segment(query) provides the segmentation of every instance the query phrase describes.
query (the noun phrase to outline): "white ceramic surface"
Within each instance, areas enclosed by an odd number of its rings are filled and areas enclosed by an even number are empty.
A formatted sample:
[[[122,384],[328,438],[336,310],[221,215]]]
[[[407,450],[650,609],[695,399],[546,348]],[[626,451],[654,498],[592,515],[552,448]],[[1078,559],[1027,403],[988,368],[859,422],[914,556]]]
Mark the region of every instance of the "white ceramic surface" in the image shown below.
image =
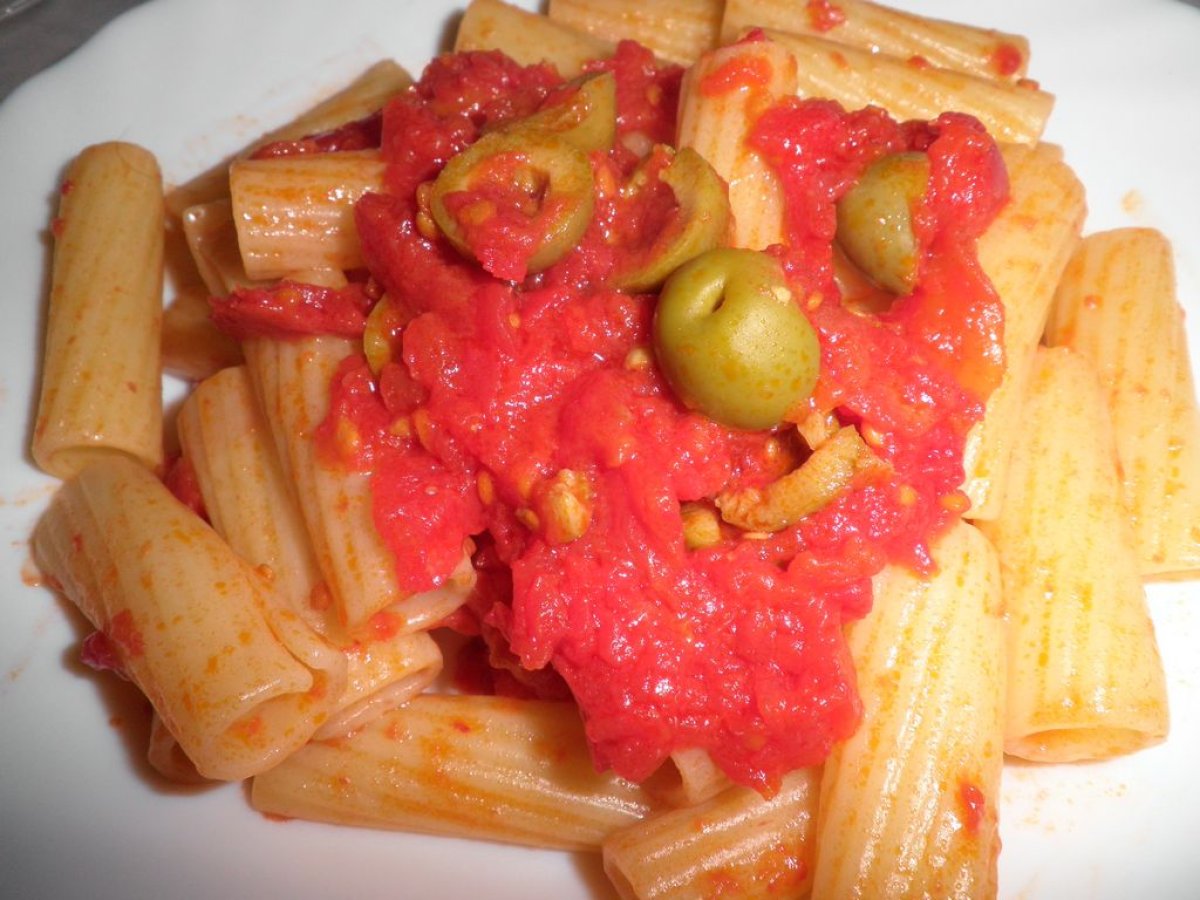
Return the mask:
[[[168,180],[181,180],[328,92],[384,54],[417,71],[448,37],[459,3],[410,0],[253,0],[155,0],[114,22],[74,55],[18,90],[0,108],[0,418],[0,806],[0,895],[25,898],[380,897],[591,898],[609,896],[596,860],[585,857],[264,819],[250,809],[238,785],[191,794],[158,788],[144,770],[136,698],[114,679],[85,673],[75,661],[83,626],[47,590],[30,585],[27,534],[56,483],[33,470],[27,451],[47,269],[47,229],[62,168],[86,143],[115,138],[140,142],[160,155]],[[1033,48],[1032,76],[1060,99],[1046,138],[1059,143],[1089,189],[1089,231],[1130,224],[1160,227],[1176,241],[1180,294],[1189,309],[1191,346],[1200,348],[1200,115],[1200,12],[1173,0],[989,0],[968,5],[945,0],[906,0],[905,7],[1030,35]],[[1200,591],[1195,583],[1153,587],[1149,595],[1169,676],[1174,728],[1169,742],[1126,760],[1078,767],[1009,766],[1003,791],[1001,893],[1004,898],[1192,898],[1200,896],[1200,776]]]

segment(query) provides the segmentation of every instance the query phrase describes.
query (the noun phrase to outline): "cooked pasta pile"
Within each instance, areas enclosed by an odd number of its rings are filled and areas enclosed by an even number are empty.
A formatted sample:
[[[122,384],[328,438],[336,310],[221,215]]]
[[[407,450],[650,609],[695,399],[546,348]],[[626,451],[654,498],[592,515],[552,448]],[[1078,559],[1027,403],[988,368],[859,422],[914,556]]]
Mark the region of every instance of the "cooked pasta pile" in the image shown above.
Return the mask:
[[[1057,147],[1040,140],[1055,99],[1027,77],[1031,50],[1023,37],[916,16],[866,2],[551,0],[548,15],[472,0],[459,26],[454,50],[417,79],[385,60],[325,102],[184,185],[165,191],[153,153],[122,141],[86,147],[68,169],[56,222],[45,358],[32,450],[40,468],[65,480],[32,538],[37,563],[97,629],[83,643],[84,660],[132,679],[154,706],[151,764],[175,781],[251,779],[251,804],[270,815],[597,852],[621,896],[995,896],[1003,758],[1073,763],[1135,752],[1168,736],[1167,691],[1143,584],[1200,570],[1200,423],[1167,238],[1135,227],[1085,235],[1086,192]],[[197,288],[162,306],[164,251],[186,243]],[[734,341],[691,318],[705,289],[711,313],[767,321]],[[163,418],[162,372],[194,382],[177,416]]]

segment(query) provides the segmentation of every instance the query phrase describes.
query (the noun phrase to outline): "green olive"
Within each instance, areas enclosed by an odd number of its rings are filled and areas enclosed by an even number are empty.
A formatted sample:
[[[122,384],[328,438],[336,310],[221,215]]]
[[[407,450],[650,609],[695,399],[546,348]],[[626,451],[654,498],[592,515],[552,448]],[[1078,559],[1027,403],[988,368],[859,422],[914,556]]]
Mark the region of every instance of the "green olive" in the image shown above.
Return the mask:
[[[378,374],[385,364],[392,361],[394,347],[399,343],[399,336],[412,317],[411,312],[392,299],[391,295],[385,293],[376,303],[367,317],[363,335],[363,350],[372,372]]]
[[[717,421],[735,428],[754,430],[777,426],[788,412],[810,395],[818,377],[820,350],[816,333],[793,298],[778,260],[766,254],[751,250],[720,248],[706,252],[681,266],[669,277],[661,293],[654,321],[655,348],[661,369],[683,403]]]
[[[578,243],[593,216],[594,186],[591,166],[585,153],[564,139],[537,129],[493,132],[485,135],[448,162],[433,184],[429,199],[431,217],[445,236],[463,255],[476,258],[484,268],[496,276],[520,280],[527,272],[539,272],[558,261]],[[483,249],[498,229],[528,238],[527,252],[522,260],[491,258]]]
[[[617,272],[613,279],[613,287],[635,293],[651,291],[658,288],[674,270],[687,261],[721,244],[726,235],[731,215],[725,184],[709,163],[693,149],[684,147],[677,151],[670,163],[659,176],[671,189],[679,208],[668,226],[655,237],[650,247],[634,256],[632,265]]]
[[[926,193],[929,177],[929,161],[925,153],[907,152],[884,156],[868,166],[857,183],[837,204],[837,240],[851,261],[880,286],[898,295],[908,294],[915,288],[918,272],[919,250],[911,215]]]
[[[528,117],[505,128],[509,132],[537,130],[559,137],[584,152],[599,151],[608,152],[614,145],[616,133],[616,84],[613,72],[585,75],[567,85],[564,95],[555,95],[547,106]]]

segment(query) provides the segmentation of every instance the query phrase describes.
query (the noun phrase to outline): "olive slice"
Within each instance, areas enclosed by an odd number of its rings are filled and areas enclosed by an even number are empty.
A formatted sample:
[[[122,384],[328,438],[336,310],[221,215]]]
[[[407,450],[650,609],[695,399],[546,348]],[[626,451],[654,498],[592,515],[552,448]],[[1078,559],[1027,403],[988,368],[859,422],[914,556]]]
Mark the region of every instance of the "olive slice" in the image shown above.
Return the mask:
[[[719,246],[726,237],[731,215],[725,184],[709,163],[693,149],[684,147],[676,152],[671,162],[660,174],[660,179],[670,187],[679,207],[672,220],[647,250],[636,255],[632,265],[617,272],[613,279],[613,287],[634,293],[654,291],[681,265],[707,251]]]
[[[614,73],[606,72],[579,77],[567,86],[563,95],[554,95],[546,106],[525,119],[507,126],[505,131],[519,131],[538,130],[558,137],[584,152],[599,151],[608,152],[614,145],[616,134],[616,86]]]
[[[585,153],[565,140],[537,128],[491,132],[451,159],[434,182],[429,196],[430,212],[439,229],[461,254],[475,258],[490,274],[511,280],[521,280],[526,274],[539,272],[558,261],[578,243],[591,219],[594,203],[594,186],[591,166]]]
[[[886,155],[867,167],[856,185],[841,198],[837,205],[837,240],[849,259],[877,284],[897,295],[910,294],[916,284],[918,274],[919,248],[912,221],[913,211],[921,202],[926,192],[929,178],[929,160],[924,153],[911,152]]]
[[[393,360],[393,350],[404,327],[411,318],[411,313],[393,300],[386,292],[376,303],[367,316],[362,340],[364,354],[372,372],[378,374],[385,365]]]

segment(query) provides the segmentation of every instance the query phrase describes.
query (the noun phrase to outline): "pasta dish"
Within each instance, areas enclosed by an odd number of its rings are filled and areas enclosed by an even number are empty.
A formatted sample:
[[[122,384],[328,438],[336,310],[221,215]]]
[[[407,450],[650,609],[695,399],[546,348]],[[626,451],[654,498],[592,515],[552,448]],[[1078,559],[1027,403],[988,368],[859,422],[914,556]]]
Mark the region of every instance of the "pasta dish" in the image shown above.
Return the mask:
[[[31,541],[40,570],[92,623],[81,657],[134,683],[154,708],[147,758],[161,776],[183,783],[248,780],[251,805],[272,816],[597,852],[621,896],[995,896],[1002,829],[998,797],[1005,758],[1040,763],[1112,759],[1163,742],[1170,728],[1165,674],[1144,594],[1147,580],[1193,577],[1200,562],[1200,422],[1167,237],[1146,227],[1086,232],[1086,190],[1058,147],[1041,139],[1055,99],[1030,77],[1030,47],[1022,36],[916,16],[865,2],[681,1],[631,15],[628,0],[554,0],[542,16],[493,0],[472,0],[457,28],[454,48],[412,74],[386,59],[296,119],[180,186],[165,186],[152,150],[117,140],[84,147],[66,172],[58,198],[40,398],[31,434],[33,460],[62,482]],[[163,269],[184,259],[185,287],[163,308]],[[163,371],[192,385],[178,409],[163,406]]]

